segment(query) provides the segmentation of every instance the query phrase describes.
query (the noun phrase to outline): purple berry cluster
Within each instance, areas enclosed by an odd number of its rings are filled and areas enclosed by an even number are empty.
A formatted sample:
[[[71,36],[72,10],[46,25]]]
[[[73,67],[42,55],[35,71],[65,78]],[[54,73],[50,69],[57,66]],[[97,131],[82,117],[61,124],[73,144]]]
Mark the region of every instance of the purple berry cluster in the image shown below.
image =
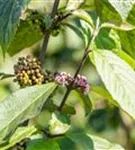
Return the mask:
[[[86,77],[82,75],[78,74],[76,78],[72,77],[69,73],[63,72],[59,73],[58,72],[55,76],[55,82],[60,85],[65,86],[67,87],[73,83],[72,88],[74,89],[78,88],[85,94],[87,94],[89,91],[90,90],[90,86]]]
[[[68,86],[67,87],[73,82],[73,78],[70,74],[65,72],[60,72],[62,73],[57,73],[55,77],[55,82],[60,85],[64,86]]]

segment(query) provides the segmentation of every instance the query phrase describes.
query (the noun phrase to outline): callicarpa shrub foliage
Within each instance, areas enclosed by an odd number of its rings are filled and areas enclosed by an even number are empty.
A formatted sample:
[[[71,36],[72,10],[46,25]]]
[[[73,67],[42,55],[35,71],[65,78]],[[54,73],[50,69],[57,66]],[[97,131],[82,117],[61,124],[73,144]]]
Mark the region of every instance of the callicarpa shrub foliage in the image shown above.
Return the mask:
[[[0,72],[0,79],[1,81],[10,79],[13,85],[17,85],[18,89],[13,91],[3,100],[0,101],[0,150],[74,150],[78,149],[89,150],[114,150],[133,149],[133,143],[131,143],[130,136],[131,127],[126,123],[124,115],[133,122],[135,118],[135,74],[134,70],[135,66],[135,0],[0,0],[0,50],[2,54],[4,64],[8,58],[20,52],[25,48],[30,47],[38,42],[38,55],[27,54],[21,55],[14,61],[14,65],[9,67],[13,68],[14,72]],[[114,107],[119,113],[119,118],[117,113],[112,117],[118,119],[126,132],[127,140],[123,146],[117,144],[93,134],[93,132],[74,126],[73,122],[78,114],[75,104],[75,102],[71,103],[71,94],[84,110],[85,115],[84,118],[89,118],[91,127],[93,124],[92,119],[96,110],[96,100],[92,97],[92,93],[96,93],[105,99],[107,104],[107,108]],[[82,42],[81,58],[77,64],[78,67],[74,70],[74,74],[64,70],[60,71],[55,68],[55,70],[48,69],[46,61],[50,55],[47,55],[49,51],[48,45],[52,37],[58,38],[60,33],[66,33],[68,29],[72,30]],[[83,73],[83,68],[87,63],[88,64],[92,63],[96,70],[102,81],[102,86],[98,86],[91,83]],[[41,119],[42,125],[38,124],[37,118]],[[75,43],[73,37],[70,37],[71,41],[73,40],[72,47]],[[97,126],[101,123],[97,121],[94,126]],[[61,61],[63,66],[66,63]],[[64,56],[69,58],[69,55]],[[111,110],[106,113],[111,113]],[[101,110],[99,110],[101,116]]]

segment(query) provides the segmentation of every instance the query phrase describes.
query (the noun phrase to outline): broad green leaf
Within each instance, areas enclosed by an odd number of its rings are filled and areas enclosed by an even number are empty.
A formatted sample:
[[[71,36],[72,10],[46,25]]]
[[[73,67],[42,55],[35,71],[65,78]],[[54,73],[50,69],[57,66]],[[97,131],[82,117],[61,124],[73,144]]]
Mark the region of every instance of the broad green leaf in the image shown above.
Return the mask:
[[[89,113],[90,115],[90,111],[91,112],[93,108],[92,103],[89,96],[86,95],[86,96],[82,94],[82,93],[77,90],[73,92],[73,95],[74,93],[77,99],[78,101],[79,99],[80,104],[81,104],[85,111],[85,112],[86,117]]]
[[[78,0],[72,1],[74,0],[69,0],[67,4],[66,10],[75,10],[79,8],[85,1],[86,0]]]
[[[45,85],[29,87],[24,89],[22,89],[13,93],[4,100],[5,101],[0,102],[0,141],[1,141],[8,135],[15,130],[15,129],[19,124],[28,119],[36,116],[40,111],[44,103],[49,96],[54,90],[56,86],[54,83],[49,83],[51,84],[45,84]]]
[[[135,58],[135,43],[134,45],[135,41],[135,37],[134,39],[135,35],[135,30],[131,30],[133,31],[123,32],[125,31],[120,31],[118,32],[120,39],[122,47],[122,51],[123,50],[127,53],[133,58]]]
[[[0,150],[5,150],[10,148],[11,147],[12,147],[17,143],[26,138],[29,138],[33,133],[37,131],[37,129],[33,126],[30,126],[26,127],[19,127],[11,137],[7,145],[3,147],[0,147]]]
[[[26,150],[60,150],[60,148],[58,144],[58,143],[53,140],[50,140],[46,141],[42,139],[36,139],[38,140],[34,140],[27,144],[29,145],[27,146]]]
[[[116,23],[114,22],[121,23],[122,21],[121,16],[119,14],[115,9],[108,1],[109,0],[101,0],[103,1],[99,0],[95,0],[95,4],[97,13],[99,14],[100,18],[103,22],[111,22]]]
[[[11,1],[7,0],[0,0],[0,25],[1,23],[0,28],[0,42],[4,55],[5,53],[5,51],[8,47],[10,42],[13,38],[15,34],[19,23],[19,19],[21,15],[21,12],[22,10],[25,6],[30,0],[9,0]]]
[[[114,144],[106,140],[99,137],[93,136],[89,134],[87,134],[83,132],[72,132],[74,133],[70,133],[66,135],[66,136],[74,142],[81,148],[87,150],[124,150],[120,145],[116,144]]]
[[[39,25],[35,24],[31,24],[33,23],[29,21],[31,20],[27,21],[22,21],[20,22],[20,26],[18,28],[15,36],[14,37],[7,50],[8,52],[11,56],[19,52],[23,49],[31,46],[37,42],[42,39],[43,35],[41,32]]]
[[[128,18],[129,13],[132,9],[132,8],[135,3],[135,1],[133,0],[109,0],[110,3],[120,15],[123,20],[126,20],[127,16]]]
[[[95,65],[98,72],[108,91],[109,91],[113,98],[125,112],[135,119],[135,102],[134,104],[135,98],[134,94],[135,90],[134,88],[135,86],[135,73],[131,67],[123,60],[113,53],[109,51],[105,50],[98,50],[100,51],[95,51],[93,52],[94,56]]]
[[[85,11],[81,9],[75,11],[74,10],[72,14],[76,16],[77,17],[78,17],[83,20],[87,22],[88,24],[89,22],[89,26],[90,24],[93,28],[94,26],[94,24],[92,19],[90,15]]]
[[[110,37],[110,30],[108,29],[101,29],[99,33],[95,39],[95,44],[98,49],[106,49],[111,50],[116,48],[116,44],[114,40]]]

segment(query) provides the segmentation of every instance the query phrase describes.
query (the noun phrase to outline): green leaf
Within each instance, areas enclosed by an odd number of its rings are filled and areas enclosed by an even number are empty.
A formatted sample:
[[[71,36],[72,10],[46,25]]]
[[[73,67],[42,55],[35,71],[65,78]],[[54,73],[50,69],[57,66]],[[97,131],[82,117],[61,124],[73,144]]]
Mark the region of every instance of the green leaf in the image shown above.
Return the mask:
[[[91,138],[93,142],[94,146],[94,149],[92,150],[123,150],[125,149],[121,146],[117,144],[113,143],[110,142],[102,138],[88,134],[86,135]]]
[[[95,4],[97,13],[99,14],[100,18],[103,22],[111,22],[116,23],[114,22],[121,23],[122,21],[121,16],[119,14],[115,9],[108,1],[109,0],[101,0],[103,1],[99,0],[95,0]]]
[[[94,145],[92,139],[89,137],[83,132],[77,131],[78,132],[68,133],[66,136],[70,139],[74,142],[74,143],[80,147],[85,150],[94,150]]]
[[[81,29],[84,37],[85,47],[87,47],[89,43],[91,36],[91,32],[92,28],[89,24],[89,23],[83,20],[80,20]]]
[[[119,24],[115,22],[116,23],[110,22],[106,22],[102,24],[101,23],[101,28],[112,28],[118,30],[129,31],[135,29],[135,27],[132,25],[126,22],[122,23]]]
[[[93,91],[102,96],[106,99],[107,99],[111,102],[113,102],[114,101],[112,97],[108,91],[102,87],[98,86],[91,86],[91,91]]]
[[[30,0],[9,0],[11,1],[7,0],[0,0],[0,24],[1,22],[0,29],[0,42],[4,55],[5,53],[5,51],[8,47],[10,42],[13,38],[15,34],[19,23],[19,19],[21,15],[21,12],[24,7]]]
[[[27,147],[26,150],[60,150],[58,143],[53,140],[50,140],[46,141],[42,139],[37,139],[39,140],[34,140],[27,144],[29,145]]]
[[[133,25],[135,25],[135,5],[131,8],[133,9],[129,11],[131,12],[129,13],[127,18],[126,21]]]
[[[60,135],[66,133],[69,129],[71,127],[67,122],[69,118],[65,115],[63,116],[58,116],[60,117],[56,116],[53,112],[52,114],[52,118],[49,123],[49,133],[52,135]],[[61,121],[62,120],[64,121]]]
[[[88,150],[116,150],[116,149],[120,150],[124,150],[120,145],[111,143],[104,139],[94,136],[93,136],[89,134],[87,134],[83,132],[72,132],[74,133],[70,133],[66,135],[66,136],[74,142],[80,147],[83,149]]]
[[[99,49],[106,49],[111,50],[115,48],[116,48],[116,44],[114,40],[110,37],[110,30],[108,29],[101,29],[95,40],[96,47]]]
[[[86,1],[82,4],[80,8],[84,10],[91,11],[95,11],[95,0],[84,0]]]
[[[114,53],[124,60],[134,69],[135,67],[135,60],[130,56],[122,50],[113,50]]]
[[[89,22],[89,26],[90,24],[93,28],[94,26],[94,24],[92,19],[90,15],[85,11],[81,9],[75,11],[74,10],[72,14],[77,17],[78,17],[83,20],[87,22],[88,24]]]
[[[22,21],[21,20],[20,25],[17,30],[16,35],[14,37],[7,50],[8,52],[11,56],[19,52],[23,49],[27,47],[29,47],[36,43],[37,42],[42,39],[43,35],[41,32],[39,25],[35,24],[33,24],[29,21]]]
[[[75,32],[81,39],[84,39],[85,37],[82,30],[79,29],[79,28],[72,24],[67,23],[63,24],[65,25]],[[85,43],[85,42],[84,41],[84,43]]]
[[[73,109],[75,108],[70,106],[66,104],[65,104],[62,110],[62,112],[63,112],[70,115],[75,115],[76,113],[75,109]]]
[[[49,96],[54,90],[56,86],[54,83],[49,83],[51,84],[45,84],[45,85],[29,87],[15,92],[6,98],[4,101],[0,102],[0,141],[1,141],[8,135],[13,132],[18,125],[24,121],[31,118],[36,116],[40,111],[44,103]]]
[[[77,98],[84,109],[85,111],[85,113],[86,117],[89,113],[90,115],[90,111],[91,112],[93,108],[92,103],[89,96],[85,95],[84,95],[80,92],[77,90],[75,91],[74,92],[74,93]]]
[[[134,39],[135,35],[135,30],[131,30],[133,31],[123,32],[125,31],[119,31],[118,34],[119,35],[122,47],[122,51],[123,50],[127,53],[133,58],[135,59],[135,43],[134,45],[135,41],[135,37]]]
[[[9,148],[14,146],[15,144],[20,142],[21,141],[26,138],[29,138],[32,134],[36,132],[37,130],[34,126],[31,126],[27,127],[19,127],[11,137],[7,145],[3,147],[0,147],[0,150],[4,150],[9,149]]]
[[[116,55],[109,51],[105,50],[98,50],[100,51],[95,51],[93,52],[94,56],[95,65],[99,74],[107,89],[110,93],[115,101],[119,104],[120,107],[132,117],[135,119],[135,102],[134,104],[135,99],[134,95],[135,89],[134,90],[135,84],[135,73],[131,67],[123,60]]]
[[[126,20],[127,16],[128,18],[129,13],[132,9],[132,8],[135,3],[135,1],[131,0],[126,1],[124,0],[109,0],[110,3],[120,15],[123,20]]]
[[[54,140],[59,144],[60,150],[76,150],[76,146],[74,142],[70,139],[67,137],[64,136],[60,137]]]
[[[83,41],[85,48],[87,46],[88,40],[90,37],[90,31],[88,27],[87,26],[83,27],[83,28],[81,26],[81,28],[75,25],[67,23],[63,24],[65,25],[75,32]],[[84,22],[82,23],[86,23],[85,26],[87,24],[88,26],[88,23],[82,20],[81,23]],[[83,29],[84,28],[84,31]]]

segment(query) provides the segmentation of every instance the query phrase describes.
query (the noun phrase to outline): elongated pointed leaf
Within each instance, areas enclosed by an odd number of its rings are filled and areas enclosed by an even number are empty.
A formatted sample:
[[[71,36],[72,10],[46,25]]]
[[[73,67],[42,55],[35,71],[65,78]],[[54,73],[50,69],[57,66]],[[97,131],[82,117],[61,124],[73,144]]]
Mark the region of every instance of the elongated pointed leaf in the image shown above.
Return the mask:
[[[110,22],[105,22],[107,23],[104,23],[100,26],[103,28],[112,28],[118,30],[127,31],[134,30],[135,28],[135,26],[132,25],[126,22],[122,23],[119,24]]]
[[[10,148],[11,147],[12,147],[17,143],[26,138],[29,138],[33,133],[37,131],[37,130],[34,126],[31,126],[27,127],[20,127],[18,128],[10,139],[8,145],[4,146],[5,147],[0,147],[0,150],[5,150]]]
[[[90,24],[93,28],[94,26],[94,24],[92,19],[90,15],[85,11],[81,9],[75,11],[74,10],[72,14],[76,16],[77,17],[78,17],[83,20],[87,22],[88,24],[89,22],[89,26]]]
[[[124,150],[120,145],[112,143],[104,139],[94,136],[93,136],[89,134],[87,134],[83,132],[74,132],[76,133],[71,133],[67,134],[67,137],[77,144],[77,145],[83,149],[88,150]]]
[[[125,149],[121,146],[115,143],[112,143],[108,141],[105,139],[95,136],[88,134],[86,135],[91,138],[93,140],[94,146],[94,150],[123,150]]]
[[[49,84],[38,86],[29,87],[18,91],[14,93],[8,97],[3,101],[0,104],[0,142],[6,136],[13,131],[14,131],[17,126],[24,121],[37,115],[41,109],[42,106],[48,97],[54,90],[56,86],[54,83],[51,83]]]
[[[7,48],[11,40],[14,36],[17,29],[17,27],[19,23],[19,19],[21,15],[21,11],[24,7],[30,0],[0,0],[0,43],[3,51],[4,53]]]
[[[105,85],[108,90],[112,96],[124,111],[126,112],[135,119],[135,94],[134,96],[135,90],[135,73],[131,67],[123,60],[116,55],[111,52],[106,50],[101,50],[103,51],[94,51],[94,57],[95,65],[99,74]]]

